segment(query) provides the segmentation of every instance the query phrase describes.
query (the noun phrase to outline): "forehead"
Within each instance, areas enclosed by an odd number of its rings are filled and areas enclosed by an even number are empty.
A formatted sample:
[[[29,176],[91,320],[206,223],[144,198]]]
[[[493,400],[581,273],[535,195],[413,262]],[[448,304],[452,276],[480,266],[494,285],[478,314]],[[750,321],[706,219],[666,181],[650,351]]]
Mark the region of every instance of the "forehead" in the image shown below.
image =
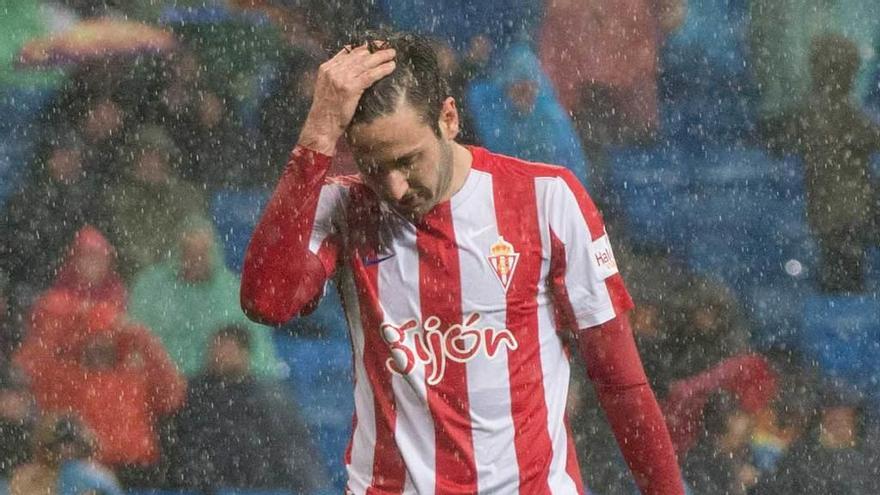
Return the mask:
[[[411,105],[402,102],[394,112],[377,118],[370,123],[353,125],[347,132],[347,138],[353,154],[359,157],[369,157],[378,159],[399,157],[417,151],[434,139],[435,135],[432,129]]]

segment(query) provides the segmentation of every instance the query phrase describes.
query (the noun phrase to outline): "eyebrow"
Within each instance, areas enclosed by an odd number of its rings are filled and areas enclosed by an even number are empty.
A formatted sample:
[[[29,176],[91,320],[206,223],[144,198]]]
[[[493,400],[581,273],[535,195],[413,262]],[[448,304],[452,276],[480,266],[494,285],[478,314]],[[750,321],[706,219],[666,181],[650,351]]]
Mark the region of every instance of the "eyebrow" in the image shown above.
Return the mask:
[[[397,158],[392,161],[395,163],[401,163],[410,162],[421,152],[417,150],[414,150]]]

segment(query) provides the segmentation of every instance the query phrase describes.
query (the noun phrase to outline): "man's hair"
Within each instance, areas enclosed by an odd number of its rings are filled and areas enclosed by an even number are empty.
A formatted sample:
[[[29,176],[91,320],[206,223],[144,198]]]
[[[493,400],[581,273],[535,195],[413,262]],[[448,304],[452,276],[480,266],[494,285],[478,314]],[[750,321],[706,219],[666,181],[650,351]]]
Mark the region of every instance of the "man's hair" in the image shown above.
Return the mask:
[[[370,123],[377,118],[394,112],[401,98],[413,106],[425,123],[431,126],[439,136],[440,131],[438,123],[443,102],[449,94],[448,84],[439,66],[434,44],[428,39],[411,33],[388,31],[368,31],[351,39],[348,45],[352,48],[366,44],[371,52],[388,47],[396,50],[396,67],[394,71],[368,88],[361,97],[350,125]]]
[[[249,331],[244,326],[234,324],[232,325],[228,325],[223,327],[214,334],[212,341],[214,343],[224,340],[232,340],[241,348],[249,351],[251,348],[251,339]]]

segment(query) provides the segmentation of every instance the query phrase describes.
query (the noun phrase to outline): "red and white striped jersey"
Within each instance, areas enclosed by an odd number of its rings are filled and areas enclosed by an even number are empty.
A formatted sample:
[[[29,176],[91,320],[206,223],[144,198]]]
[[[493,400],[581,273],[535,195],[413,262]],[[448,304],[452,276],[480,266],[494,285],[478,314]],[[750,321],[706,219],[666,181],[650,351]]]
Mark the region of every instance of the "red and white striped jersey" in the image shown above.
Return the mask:
[[[441,493],[446,494],[584,494],[572,438],[564,415],[569,381],[569,361],[559,332],[597,327],[633,305],[620,277],[601,217],[580,183],[565,168],[525,162],[472,147],[473,166],[462,188],[448,201],[437,205],[415,225],[389,212],[364,185],[355,180],[330,180],[321,188],[309,233],[309,250],[320,258],[328,274],[334,272],[344,301],[353,346],[355,378],[355,414],[353,432],[346,459],[351,494]]]

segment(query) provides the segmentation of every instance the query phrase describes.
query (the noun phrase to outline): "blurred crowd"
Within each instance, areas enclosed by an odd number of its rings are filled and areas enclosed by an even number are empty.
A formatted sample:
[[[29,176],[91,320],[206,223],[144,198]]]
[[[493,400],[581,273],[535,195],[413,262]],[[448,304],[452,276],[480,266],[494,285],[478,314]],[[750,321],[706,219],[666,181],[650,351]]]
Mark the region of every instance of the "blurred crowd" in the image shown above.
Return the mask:
[[[254,324],[239,309],[239,271],[250,230],[283,168],[305,118],[317,65],[363,28],[392,27],[431,35],[463,117],[463,142],[525,159],[568,166],[603,209],[636,310],[629,315],[651,384],[662,404],[690,494],[880,494],[880,169],[880,4],[875,0],[705,0],[546,0],[542,1],[270,0],[1,0],[0,77],[0,392],[0,490],[14,495],[100,493],[116,495],[125,490],[275,490],[293,494],[337,493],[345,481],[341,461],[351,423],[350,358],[338,298],[332,291],[314,315],[275,329]],[[595,495],[637,493],[584,373],[575,373],[568,404],[585,480]],[[352,156],[343,149],[334,159],[332,174],[354,173]],[[744,240],[768,238],[757,251]],[[750,204],[767,190],[771,201]]]

